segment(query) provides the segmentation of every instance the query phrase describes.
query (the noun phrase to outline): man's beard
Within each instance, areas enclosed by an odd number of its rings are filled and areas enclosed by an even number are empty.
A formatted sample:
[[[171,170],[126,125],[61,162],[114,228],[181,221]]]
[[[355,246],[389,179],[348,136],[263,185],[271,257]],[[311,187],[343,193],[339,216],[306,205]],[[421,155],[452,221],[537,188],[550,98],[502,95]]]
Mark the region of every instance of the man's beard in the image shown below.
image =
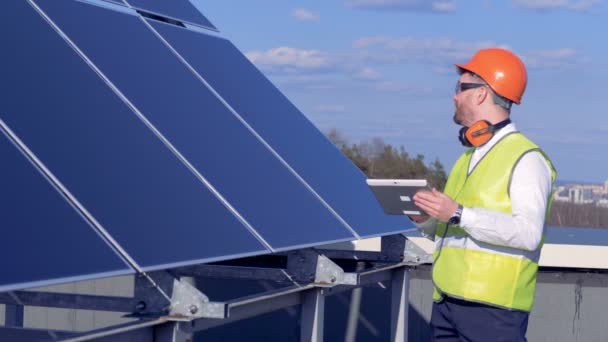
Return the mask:
[[[462,114],[457,108],[455,112],[454,111],[453,120],[455,124],[463,126],[462,125]]]
[[[465,109],[461,106],[456,105],[454,113],[453,118],[454,123],[461,126],[467,126],[467,123],[470,124],[469,119],[472,116],[470,112],[465,112]]]

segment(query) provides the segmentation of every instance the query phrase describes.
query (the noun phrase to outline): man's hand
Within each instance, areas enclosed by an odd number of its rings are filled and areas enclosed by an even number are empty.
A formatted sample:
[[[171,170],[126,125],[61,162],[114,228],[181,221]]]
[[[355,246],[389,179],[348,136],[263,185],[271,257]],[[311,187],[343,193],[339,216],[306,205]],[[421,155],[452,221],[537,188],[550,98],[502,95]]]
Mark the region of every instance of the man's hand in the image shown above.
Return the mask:
[[[419,191],[414,197],[414,203],[432,217],[437,219],[443,222],[447,222],[455,212],[458,206],[458,204],[448,196],[440,192],[433,188],[432,191]]]
[[[429,219],[429,216],[423,215],[408,215],[409,218],[416,223],[420,223],[424,222]]]

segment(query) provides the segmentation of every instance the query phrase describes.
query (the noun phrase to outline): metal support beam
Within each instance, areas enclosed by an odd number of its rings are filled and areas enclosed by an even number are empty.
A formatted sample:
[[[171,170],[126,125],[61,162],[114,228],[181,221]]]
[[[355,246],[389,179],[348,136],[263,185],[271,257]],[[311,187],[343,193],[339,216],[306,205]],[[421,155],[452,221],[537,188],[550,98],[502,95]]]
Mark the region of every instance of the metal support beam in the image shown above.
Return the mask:
[[[386,260],[396,262],[403,262],[415,265],[426,263],[432,263],[432,254],[427,253],[421,248],[401,234],[395,234],[397,235],[383,236],[381,239],[381,254],[384,254]]]
[[[179,323],[175,322],[173,323],[168,323],[155,327],[154,332],[154,337],[153,342],[192,342],[192,334],[187,333],[179,329]]]
[[[331,259],[357,260],[358,261],[381,262],[388,262],[393,261],[395,262],[399,260],[389,260],[388,256],[378,251],[368,251],[344,250],[322,249],[315,249],[320,253]]]
[[[433,257],[432,253],[427,253],[421,248],[413,242],[411,240],[407,239],[405,246],[403,261],[404,262],[412,264],[431,264],[433,261]]]
[[[263,293],[238,299],[225,303],[227,307],[227,318],[223,319],[212,319],[204,318],[182,323],[181,327],[183,330],[191,333],[208,329],[264,314],[270,312],[301,304],[302,296],[300,292],[314,288],[312,286],[302,287],[294,286],[292,287],[270,291]]]
[[[0,341],[46,341],[55,340],[69,337],[75,334],[72,332],[54,331],[39,329],[28,328],[8,327],[4,327],[0,326]]]
[[[24,305],[18,305],[7,304],[5,307],[5,327],[23,327],[24,321]]]
[[[291,283],[292,281],[283,268],[272,268],[254,267],[242,266],[220,265],[198,265],[181,268],[175,271],[179,275],[197,277],[232,279],[263,280],[268,280],[278,282]]]
[[[86,341],[103,342],[148,342],[153,341],[155,326],[166,324],[172,324],[172,322],[167,323],[166,319],[158,319],[154,320],[144,320],[126,323],[86,332],[82,333],[71,333],[72,336],[60,339],[61,342],[82,342]]]
[[[360,313],[360,306],[362,297],[362,293],[363,289],[359,287],[352,290],[350,303],[349,308],[349,312],[346,331],[345,336],[345,342],[355,342],[356,340],[358,324]],[[364,262],[358,262],[356,267],[356,271],[359,272],[364,269]]]
[[[344,282],[344,271],[330,259],[325,256],[320,254],[313,249],[304,249],[293,252],[288,255],[287,270],[293,281],[300,284],[304,284],[313,283],[318,286],[335,286]]]
[[[226,317],[226,311],[225,304],[221,303],[210,302],[207,296],[186,281],[181,281],[174,278],[174,287],[173,287],[169,317],[172,320],[177,320],[188,321],[196,318],[200,318],[204,317],[209,318],[222,318]]]
[[[190,266],[167,271],[160,271],[136,275],[133,298],[29,291],[16,291],[9,293],[0,293],[0,303],[7,304],[7,324],[18,325],[23,321],[23,305],[76,309],[127,312],[140,321],[82,333],[63,334],[67,341],[130,341],[184,342],[189,340],[195,332],[301,304],[301,341],[323,341],[325,297],[354,289],[348,338],[355,341],[360,287],[388,280],[392,281],[391,335],[392,341],[407,341],[407,333],[409,277],[408,269],[425,261],[428,256],[402,234],[382,238],[382,248],[380,252],[317,250],[313,248],[298,250],[259,259],[249,258],[219,264]],[[192,283],[183,277],[185,275],[235,279],[261,279],[290,284],[282,288],[223,302],[213,302]],[[349,269],[355,264],[349,260],[358,260],[355,272],[346,273],[329,256],[341,259],[339,264]],[[4,330],[8,333],[30,333],[28,329]],[[48,331],[53,338],[61,336],[57,332]]]
[[[159,271],[155,272],[151,272],[146,275],[141,274],[137,274],[135,278],[134,297],[140,299],[139,305],[141,310],[136,313],[141,313],[146,316],[152,315],[161,316],[165,315],[169,312],[170,303],[168,299],[159,291],[161,291],[168,296],[172,296],[173,286],[175,277],[165,271]]]
[[[320,288],[316,288],[311,290],[307,291],[302,294],[301,327],[301,341],[319,342],[323,342],[324,324],[324,313],[325,297],[323,292],[324,290]]]
[[[408,337],[408,324],[409,296],[409,273],[407,269],[402,267],[394,270],[391,282],[391,289],[392,293],[391,304],[391,342],[406,342]]]
[[[406,237],[400,234],[385,236],[381,237],[381,253],[387,261],[397,262],[401,262],[405,251],[405,247],[407,239]]]
[[[31,306],[54,307],[58,308],[73,309],[95,310],[104,311],[129,312],[137,311],[138,305],[141,305],[140,301],[133,298],[119,297],[60,293],[52,292],[16,291],[9,293],[0,293],[0,303],[6,303],[7,307],[23,306],[21,305]]]

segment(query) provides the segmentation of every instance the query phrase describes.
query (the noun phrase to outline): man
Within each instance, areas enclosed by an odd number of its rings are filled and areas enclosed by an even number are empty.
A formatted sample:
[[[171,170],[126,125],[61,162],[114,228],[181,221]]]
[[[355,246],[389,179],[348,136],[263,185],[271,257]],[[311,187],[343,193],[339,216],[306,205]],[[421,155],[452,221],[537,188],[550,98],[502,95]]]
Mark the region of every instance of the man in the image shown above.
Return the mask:
[[[436,245],[432,277],[435,288],[431,324],[434,341],[525,341],[529,314],[533,305],[539,257],[543,239],[544,223],[550,209],[551,186],[557,176],[552,163],[543,151],[519,132],[509,118],[512,103],[519,104],[526,87],[527,75],[523,62],[512,52],[502,49],[493,48],[478,51],[468,63],[457,66],[460,75],[453,98],[455,106],[454,122],[463,126],[459,137],[464,146],[470,147],[456,162],[449,176],[444,194],[436,190],[420,192],[414,196],[415,203],[432,218],[413,217],[423,231],[434,236]]]

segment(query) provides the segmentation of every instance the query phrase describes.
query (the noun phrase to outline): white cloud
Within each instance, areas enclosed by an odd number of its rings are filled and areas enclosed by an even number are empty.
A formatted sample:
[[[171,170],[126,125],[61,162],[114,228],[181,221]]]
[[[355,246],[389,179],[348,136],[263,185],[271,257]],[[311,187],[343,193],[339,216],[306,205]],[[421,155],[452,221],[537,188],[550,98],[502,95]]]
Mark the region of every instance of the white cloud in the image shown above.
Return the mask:
[[[586,11],[602,3],[600,0],[531,0],[511,0],[513,5],[519,8],[534,10],[555,10],[562,9],[574,11]]]
[[[344,113],[346,110],[345,106],[341,105],[322,104],[316,107],[315,110],[320,113]]]
[[[361,52],[360,57],[366,65],[399,64],[413,64],[417,63],[433,65],[433,70],[439,73],[454,73],[453,64],[466,62],[474,53],[480,49],[492,47],[498,47],[512,50],[510,46],[492,41],[464,42],[447,38],[421,39],[410,37],[365,37],[354,42],[352,47]],[[555,49],[533,50],[522,53],[518,51],[515,52],[522,58],[529,69],[545,69],[550,68],[561,69],[588,64],[590,60],[575,49],[565,47]]]
[[[405,11],[409,10],[420,11],[443,12],[452,12],[456,10],[455,0],[345,0],[345,5],[355,8],[379,10],[396,10]]]
[[[432,2],[432,5],[433,11],[440,12],[453,12],[456,10],[456,6],[455,2],[451,1],[434,1],[436,2]]]
[[[368,67],[364,67],[356,73],[354,77],[359,80],[368,81],[377,81],[382,79],[382,75],[377,71],[373,69]]]
[[[449,38],[428,38],[376,36],[364,37],[353,42],[352,48],[345,51],[334,52],[312,49],[307,50],[290,47],[281,47],[269,49],[265,51],[251,51],[246,54],[249,59],[280,85],[291,88],[324,90],[353,88],[372,90],[376,92],[399,94],[407,96],[426,96],[439,90],[422,84],[411,85],[405,84],[403,79],[393,78],[378,71],[390,65],[397,65],[424,69],[427,73],[455,74],[454,63],[466,63],[479,48],[498,47],[510,49],[508,45],[490,41],[459,41]],[[565,47],[563,48],[525,51],[516,53],[521,56],[529,69],[550,69],[555,70],[566,69],[590,63],[589,59],[574,49]]]
[[[398,64],[411,64],[415,63],[432,64],[435,71],[439,73],[449,73],[455,71],[452,67],[454,63],[466,62],[474,53],[480,49],[492,47],[499,47],[512,50],[508,45],[493,41],[464,42],[446,38],[421,39],[412,37],[397,37],[378,36],[374,37],[363,37],[352,43],[354,49],[361,52],[359,56],[367,65]],[[548,68],[561,69],[587,64],[591,61],[575,49],[563,47],[554,49],[532,50],[525,53],[516,52],[524,61],[527,67],[531,69],[544,69]]]
[[[522,58],[524,61],[528,68],[539,69],[560,69],[577,66],[588,63],[590,61],[581,55],[577,50],[570,48],[558,48],[560,49],[544,50],[532,50],[525,54]]]
[[[438,65],[433,68],[433,72],[434,71],[439,74],[454,74],[455,70],[456,70],[454,66],[452,65]]]
[[[374,37],[364,37],[353,42],[352,46],[357,50],[362,51],[360,57],[369,62],[383,64],[424,63],[426,64],[430,63],[439,66],[452,65],[453,63],[464,62],[470,58],[476,51],[482,48],[495,47],[510,48],[506,45],[492,41],[468,42],[461,42],[448,38],[437,38],[423,39],[411,37],[397,37],[378,36]]]
[[[373,86],[374,89],[380,92],[387,93],[397,93],[410,96],[419,96],[431,94],[433,91],[432,87],[417,85],[411,85],[403,84],[399,82],[391,81],[384,81],[375,83]]]
[[[372,46],[384,44],[388,41],[390,40],[390,38],[383,36],[377,36],[375,37],[364,37],[356,40],[352,45],[353,48],[357,48],[358,49],[363,48],[367,48]]]
[[[306,89],[335,89],[342,78],[336,74],[326,74],[312,73],[314,74],[298,75],[291,75],[277,79],[277,83],[287,87],[296,87]]]
[[[319,14],[303,8],[297,8],[293,10],[291,16],[300,21],[318,21],[320,20],[320,16]]]
[[[316,50],[305,50],[289,47],[279,47],[264,51],[253,51],[246,53],[247,58],[259,67],[270,72],[297,72],[302,69],[307,70],[318,70],[332,67],[333,63],[329,54]]]

